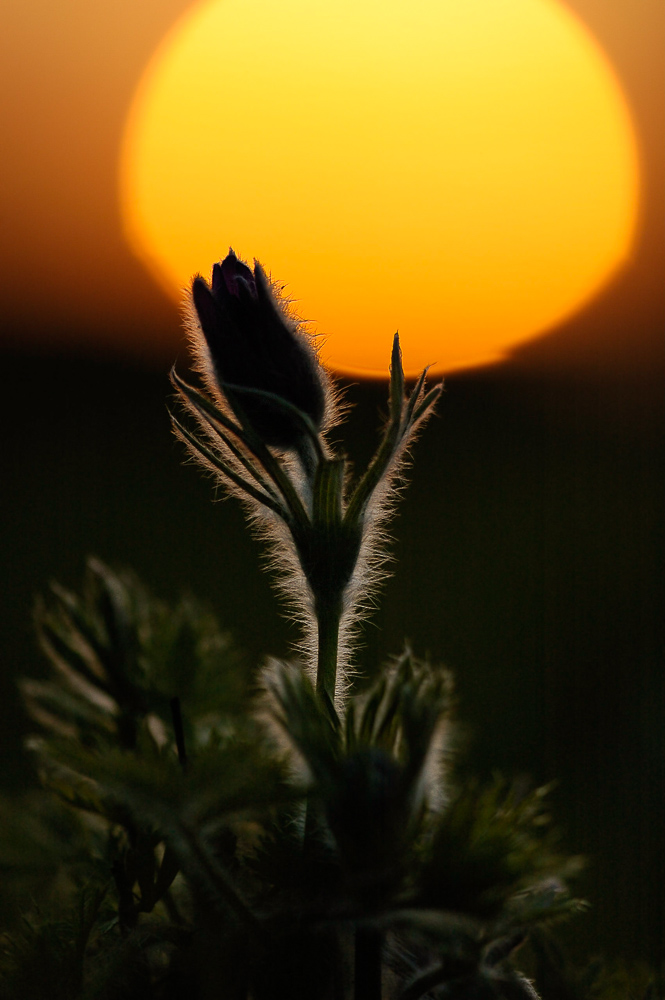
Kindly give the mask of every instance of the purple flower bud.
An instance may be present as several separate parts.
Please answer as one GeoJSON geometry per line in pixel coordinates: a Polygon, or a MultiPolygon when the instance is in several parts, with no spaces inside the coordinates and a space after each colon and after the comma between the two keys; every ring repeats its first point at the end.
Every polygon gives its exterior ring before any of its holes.
{"type": "Polygon", "coordinates": [[[275,298],[263,269],[255,261],[254,272],[231,251],[223,261],[214,265],[211,287],[199,275],[193,281],[192,298],[207,348],[207,360],[220,390],[239,418],[242,413],[266,444],[284,450],[297,449],[302,441],[303,429],[297,418],[274,402],[249,393],[234,393],[223,384],[264,391],[280,397],[308,416],[318,430],[321,426],[325,410],[324,376],[315,353],[308,339],[285,313],[275,298]]]}

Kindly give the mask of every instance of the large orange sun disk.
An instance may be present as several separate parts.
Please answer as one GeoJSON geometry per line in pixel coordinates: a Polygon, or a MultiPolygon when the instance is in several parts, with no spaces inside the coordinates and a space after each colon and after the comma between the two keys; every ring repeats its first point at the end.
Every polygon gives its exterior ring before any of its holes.
{"type": "Polygon", "coordinates": [[[121,202],[129,244],[170,294],[180,297],[193,272],[206,275],[231,244],[240,257],[259,259],[286,287],[298,310],[323,337],[322,359],[339,371],[361,375],[385,374],[392,333],[399,328],[409,374],[429,364],[440,373],[500,360],[517,345],[556,325],[591,298],[628,256],[634,233],[639,192],[636,146],[627,106],[609,64],[582,24],[553,0],[326,0],[208,0],[191,8],[164,40],[144,74],[128,117],[121,158],[121,202]]]}

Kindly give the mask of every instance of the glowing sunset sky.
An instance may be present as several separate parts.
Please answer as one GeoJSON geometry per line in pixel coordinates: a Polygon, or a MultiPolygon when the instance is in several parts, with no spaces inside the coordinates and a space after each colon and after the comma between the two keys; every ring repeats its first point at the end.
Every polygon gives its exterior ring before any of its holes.
{"type": "MultiPolygon", "coordinates": [[[[144,354],[171,355],[180,338],[176,309],[132,255],[124,239],[117,195],[117,172],[123,133],[136,86],[161,41],[189,6],[181,0],[150,0],[137,6],[122,0],[111,6],[94,0],[49,4],[42,0],[7,0],[0,43],[0,84],[5,99],[0,115],[4,139],[0,212],[2,219],[2,307],[4,336],[8,342],[44,342],[55,336],[60,342],[114,344],[144,354]]],[[[618,342],[628,322],[638,330],[654,323],[662,302],[656,257],[662,248],[663,96],[657,81],[663,58],[663,10],[660,0],[577,0],[569,5],[604,50],[627,98],[636,131],[642,169],[643,201],[632,262],[617,280],[611,315],[616,317],[616,329],[607,331],[608,341],[618,342]]],[[[234,234],[220,233],[222,255],[234,234]]],[[[562,334],[558,342],[554,333],[547,343],[573,344],[562,334]]],[[[249,256],[256,251],[245,245],[237,249],[249,256]]],[[[293,282],[291,274],[278,275],[293,282]]]]}
{"type": "Polygon", "coordinates": [[[355,375],[383,373],[390,330],[400,328],[407,368],[414,375],[426,365],[445,372],[492,362],[575,311],[626,262],[635,232],[639,185],[635,135],[620,85],[595,41],[558,0],[465,0],[414,0],[407,8],[401,0],[319,0],[202,0],[182,17],[161,45],[143,77],[129,117],[121,160],[121,194],[129,243],[169,294],[179,299],[193,272],[207,274],[220,253],[222,232],[246,258],[259,257],[296,298],[298,308],[323,337],[322,355],[332,366],[355,375]]]}

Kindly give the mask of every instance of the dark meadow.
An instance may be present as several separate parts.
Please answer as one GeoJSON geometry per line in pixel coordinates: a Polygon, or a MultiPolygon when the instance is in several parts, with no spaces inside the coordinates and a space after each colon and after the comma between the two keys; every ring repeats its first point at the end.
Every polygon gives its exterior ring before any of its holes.
{"type": "MultiPolygon", "coordinates": [[[[581,887],[594,909],[575,923],[574,936],[594,950],[647,958],[659,954],[663,926],[664,742],[665,701],[662,668],[662,399],[660,373],[532,372],[513,364],[448,379],[439,413],[416,445],[412,475],[394,524],[395,573],[364,633],[361,678],[409,641],[417,653],[446,663],[456,674],[463,751],[472,770],[522,775],[534,782],[559,781],[554,800],[566,848],[589,858],[581,887]]],[[[32,602],[52,578],[78,588],[86,555],[95,553],[112,565],[133,567],[162,598],[188,590],[207,600],[254,663],[267,654],[285,656],[296,637],[282,617],[261,566],[261,549],[248,535],[236,502],[217,498],[212,484],[184,462],[183,449],[171,436],[166,405],[170,392],[166,373],[98,360],[5,354],[3,534],[0,552],[6,594],[0,609],[3,640],[2,713],[3,784],[12,791],[33,780],[20,751],[27,725],[13,684],[17,672],[37,670],[41,661],[31,629],[32,602]]],[[[348,386],[353,408],[346,445],[354,459],[365,460],[376,436],[378,411],[386,409],[383,383],[348,386]]]]}

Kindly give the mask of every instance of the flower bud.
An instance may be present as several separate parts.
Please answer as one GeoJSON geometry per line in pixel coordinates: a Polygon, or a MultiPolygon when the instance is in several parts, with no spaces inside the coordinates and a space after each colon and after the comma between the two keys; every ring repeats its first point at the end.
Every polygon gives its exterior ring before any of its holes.
{"type": "Polygon", "coordinates": [[[206,360],[218,387],[240,420],[245,419],[267,445],[283,450],[298,449],[303,437],[303,427],[297,417],[274,401],[254,393],[235,392],[226,385],[263,391],[282,398],[308,416],[318,431],[323,420],[326,402],[323,373],[309,339],[286,314],[274,295],[263,269],[255,261],[254,272],[231,251],[223,261],[214,265],[211,287],[199,276],[195,277],[192,287],[192,297],[205,343],[206,360]]]}

